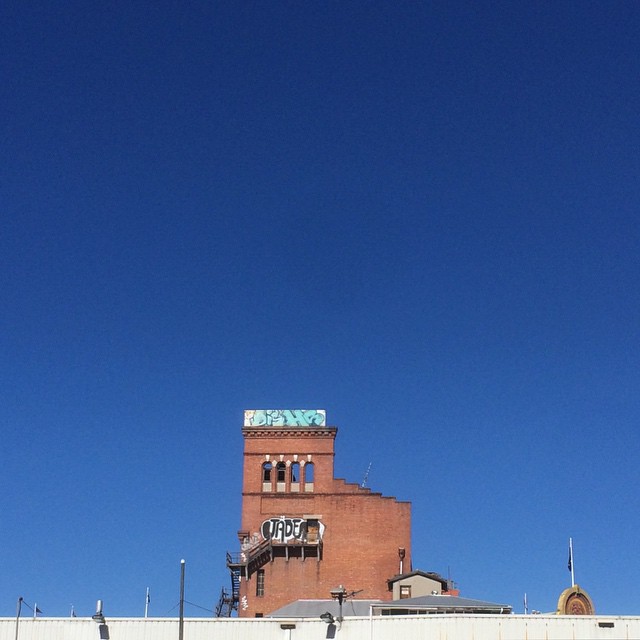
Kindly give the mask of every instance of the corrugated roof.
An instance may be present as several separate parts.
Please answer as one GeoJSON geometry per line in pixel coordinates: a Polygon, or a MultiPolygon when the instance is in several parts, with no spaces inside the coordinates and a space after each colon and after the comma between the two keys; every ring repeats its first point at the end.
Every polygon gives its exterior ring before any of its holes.
{"type": "MultiPolygon", "coordinates": [[[[495,603],[479,600],[446,595],[428,595],[413,598],[390,601],[348,599],[343,602],[342,617],[361,616],[368,616],[370,612],[370,606],[374,605],[374,610],[386,609],[438,611],[444,613],[449,611],[475,613],[510,613],[512,609],[510,605],[495,603]]],[[[316,599],[312,600],[298,600],[270,613],[267,617],[286,618],[312,618],[317,617],[326,612],[330,612],[336,618],[339,614],[339,606],[336,600],[330,599],[316,599]]]]}
{"type": "Polygon", "coordinates": [[[497,611],[502,610],[511,610],[511,605],[501,604],[449,595],[426,595],[417,597],[391,601],[382,603],[385,608],[400,608],[404,609],[408,608],[415,609],[425,608],[432,609],[469,609],[474,611],[485,610],[497,611]]]}
{"type": "MultiPolygon", "coordinates": [[[[336,618],[339,614],[339,606],[336,600],[330,599],[320,599],[316,600],[299,600],[291,603],[273,612],[269,613],[268,617],[287,618],[309,618],[318,617],[325,612],[329,612],[336,618]]],[[[343,602],[342,613],[343,617],[356,616],[368,616],[370,611],[370,604],[381,605],[384,601],[376,600],[366,600],[348,599],[343,602]]]]}

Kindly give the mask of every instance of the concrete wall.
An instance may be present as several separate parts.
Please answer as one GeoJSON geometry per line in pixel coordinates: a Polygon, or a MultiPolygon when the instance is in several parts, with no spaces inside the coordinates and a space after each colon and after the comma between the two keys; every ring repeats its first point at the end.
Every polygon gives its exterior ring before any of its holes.
{"type": "MultiPolygon", "coordinates": [[[[419,640],[426,638],[445,640],[640,640],[640,617],[568,616],[502,616],[429,615],[417,616],[358,618],[347,618],[338,629],[319,620],[233,619],[186,619],[184,625],[184,640],[323,640],[327,638],[342,640],[419,640]],[[295,624],[295,629],[281,629],[283,624],[295,624]]],[[[81,618],[70,619],[40,618],[36,620],[28,618],[20,620],[18,640],[178,640],[178,619],[107,619],[101,638],[99,625],[91,619],[81,618]]],[[[15,640],[16,618],[0,618],[0,640],[15,640]]]]}

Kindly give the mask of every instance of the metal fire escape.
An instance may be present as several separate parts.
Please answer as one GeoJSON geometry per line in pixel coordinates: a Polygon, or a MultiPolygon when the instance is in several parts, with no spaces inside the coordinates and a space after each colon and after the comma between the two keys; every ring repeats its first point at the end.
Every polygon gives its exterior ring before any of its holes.
{"type": "Polygon", "coordinates": [[[237,611],[239,603],[240,583],[242,578],[247,579],[271,559],[273,554],[271,540],[265,540],[258,545],[236,554],[226,553],[226,563],[231,575],[231,594],[223,587],[215,612],[216,617],[230,617],[233,611],[237,611]]]}
{"type": "MultiPolygon", "coordinates": [[[[231,594],[223,587],[221,593],[218,603],[215,609],[215,617],[231,617],[233,611],[238,609],[240,582],[240,569],[231,569],[231,594]]],[[[227,564],[229,561],[230,556],[227,552],[227,564]]]]}

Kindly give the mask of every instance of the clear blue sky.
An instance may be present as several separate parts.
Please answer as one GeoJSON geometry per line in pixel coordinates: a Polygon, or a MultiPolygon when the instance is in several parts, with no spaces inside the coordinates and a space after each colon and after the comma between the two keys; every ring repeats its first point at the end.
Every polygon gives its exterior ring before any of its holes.
{"type": "MultiPolygon", "coordinates": [[[[413,503],[413,567],[451,575],[465,596],[521,606],[526,591],[530,608],[551,612],[571,577],[567,569],[568,537],[574,537],[576,578],[602,613],[640,614],[639,505],[640,325],[639,3],[635,2],[45,2],[9,0],[0,7],[2,161],[0,165],[0,432],[0,615],[14,616],[18,595],[50,615],[90,615],[101,597],[107,615],[143,615],[145,587],[150,586],[152,615],[177,615],[180,558],[187,559],[186,600],[210,610],[229,581],[224,552],[235,550],[240,522],[241,427],[244,408],[327,408],[329,423],[338,426],[336,474],[359,483],[371,461],[369,487],[413,503]]],[[[208,614],[187,604],[190,617],[208,614]]]]}

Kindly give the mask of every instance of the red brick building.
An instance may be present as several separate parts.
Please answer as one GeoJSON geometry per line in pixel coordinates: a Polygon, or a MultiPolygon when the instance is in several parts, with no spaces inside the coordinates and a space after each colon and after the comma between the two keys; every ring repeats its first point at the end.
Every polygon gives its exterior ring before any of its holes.
{"type": "Polygon", "coordinates": [[[358,591],[358,597],[387,600],[392,597],[387,581],[394,576],[411,570],[411,505],[334,477],[334,443],[338,428],[326,425],[326,413],[321,410],[246,410],[243,430],[244,446],[241,528],[239,534],[241,553],[228,554],[227,563],[232,572],[233,592],[227,601],[243,617],[264,615],[298,599],[328,598],[331,590],[342,584],[349,592],[358,591]]]}

